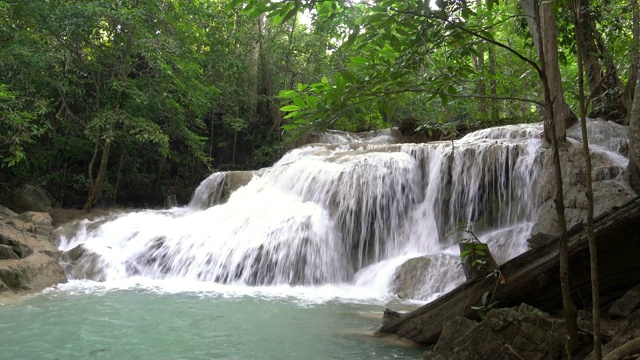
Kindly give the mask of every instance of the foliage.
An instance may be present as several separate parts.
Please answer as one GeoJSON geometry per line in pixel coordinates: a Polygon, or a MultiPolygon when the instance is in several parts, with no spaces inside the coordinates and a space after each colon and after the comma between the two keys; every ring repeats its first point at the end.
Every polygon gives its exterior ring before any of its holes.
{"type": "Polygon", "coordinates": [[[29,106],[25,104],[26,99],[20,99],[17,93],[10,91],[5,84],[0,84],[0,119],[3,119],[0,123],[0,160],[2,160],[2,166],[12,167],[26,159],[26,148],[29,144],[33,144],[37,138],[47,130],[47,124],[40,125],[35,122],[37,116],[47,113],[47,103],[39,99],[29,106]]]}
{"type": "Polygon", "coordinates": [[[482,298],[482,302],[480,306],[472,306],[471,308],[478,311],[480,318],[484,319],[489,310],[490,310],[496,306],[499,302],[500,301],[492,301],[493,295],[490,299],[489,297],[490,293],[488,291],[483,294],[482,298]]]}

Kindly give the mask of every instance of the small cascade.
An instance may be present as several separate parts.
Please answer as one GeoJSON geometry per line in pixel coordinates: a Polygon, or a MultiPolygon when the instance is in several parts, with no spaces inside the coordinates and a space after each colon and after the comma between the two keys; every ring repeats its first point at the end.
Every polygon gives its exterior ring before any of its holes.
{"type": "MultiPolygon", "coordinates": [[[[539,193],[541,124],[523,124],[476,131],[459,140],[416,144],[395,144],[390,131],[364,134],[329,133],[324,144],[315,143],[292,150],[270,168],[250,173],[216,173],[205,179],[195,192],[188,207],[159,211],[144,211],[103,219],[99,226],[86,222],[74,238],[63,240],[63,251],[82,245],[91,256],[98,256],[104,281],[114,281],[134,277],[157,279],[180,279],[247,286],[258,285],[290,285],[307,286],[339,284],[375,289],[383,296],[393,289],[401,267],[411,259],[427,270],[427,275],[416,274],[407,278],[423,276],[420,287],[411,296],[426,300],[447,291],[464,279],[458,264],[458,240],[470,234],[454,231],[460,223],[470,226],[481,241],[488,243],[497,261],[501,263],[524,252],[542,201],[539,193]]],[[[407,275],[413,270],[402,268],[407,275]]]]}
{"type": "Polygon", "coordinates": [[[217,172],[212,174],[202,182],[200,184],[196,189],[189,204],[190,209],[191,208],[203,210],[220,203],[222,199],[223,186],[226,179],[226,172],[217,172]]]}

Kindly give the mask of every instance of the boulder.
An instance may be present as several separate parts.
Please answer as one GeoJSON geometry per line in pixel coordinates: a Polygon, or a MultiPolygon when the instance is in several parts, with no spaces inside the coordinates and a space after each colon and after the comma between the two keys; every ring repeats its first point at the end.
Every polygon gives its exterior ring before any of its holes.
{"type": "MultiPolygon", "coordinates": [[[[602,152],[591,152],[594,201],[594,216],[597,217],[612,208],[622,206],[637,196],[626,183],[622,174],[625,164],[617,163],[608,155],[602,152]]],[[[565,203],[565,211],[568,229],[586,220],[587,210],[587,202],[585,193],[586,181],[583,150],[581,144],[575,143],[562,144],[559,154],[562,165],[563,188],[565,203]]],[[[556,223],[556,216],[554,203],[555,185],[552,161],[552,151],[546,148],[541,157],[543,172],[540,177],[540,195],[542,203],[537,221],[532,234],[543,233],[555,236],[560,235],[556,223]]]]}
{"type": "Polygon", "coordinates": [[[460,258],[456,256],[442,254],[435,256],[422,256],[409,259],[396,270],[390,290],[400,298],[407,299],[412,299],[425,300],[435,293],[440,293],[446,291],[447,287],[453,284],[459,283],[462,276],[461,271],[459,267],[455,267],[456,271],[451,271],[452,265],[460,262],[460,258]]]}
{"type": "Polygon", "coordinates": [[[4,260],[19,259],[18,255],[13,251],[13,248],[7,245],[0,245],[0,260],[4,260]]]}
{"type": "Polygon", "coordinates": [[[34,253],[22,259],[4,260],[0,260],[0,280],[7,288],[15,291],[20,290],[40,291],[45,288],[67,281],[64,271],[59,265],[57,260],[43,253],[34,253]]]}
{"type": "Polygon", "coordinates": [[[43,189],[41,187],[29,184],[24,184],[19,187],[14,196],[14,209],[19,213],[28,211],[45,212],[51,212],[53,205],[52,197],[43,189]]]}
{"type": "Polygon", "coordinates": [[[43,252],[55,258],[59,256],[59,251],[50,243],[49,238],[52,231],[51,218],[47,213],[40,213],[26,212],[14,218],[10,218],[0,221],[0,245],[10,246],[19,258],[24,258],[36,252],[43,252]]]}
{"type": "Polygon", "coordinates": [[[88,250],[83,245],[79,245],[65,252],[60,256],[61,265],[70,278],[77,279],[88,279],[96,281],[105,281],[104,273],[101,269],[101,258],[99,255],[88,250]]]}
{"type": "Polygon", "coordinates": [[[59,251],[50,243],[49,239],[53,229],[51,216],[47,213],[27,211],[19,215],[4,207],[0,207],[0,292],[7,291],[38,291],[67,280],[64,271],[58,262],[59,251]]]}
{"type": "Polygon", "coordinates": [[[18,216],[18,214],[8,208],[5,207],[0,205],[0,220],[4,220],[6,218],[10,218],[18,216]]]}
{"type": "Polygon", "coordinates": [[[631,313],[640,308],[640,293],[637,289],[633,289],[628,291],[619,299],[614,302],[610,309],[608,313],[611,318],[627,318],[631,313]]]}

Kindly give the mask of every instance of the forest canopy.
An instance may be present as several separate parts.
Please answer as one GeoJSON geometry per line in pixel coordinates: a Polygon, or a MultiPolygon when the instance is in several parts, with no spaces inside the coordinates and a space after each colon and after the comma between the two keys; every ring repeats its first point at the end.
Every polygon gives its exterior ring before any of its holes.
{"type": "MultiPolygon", "coordinates": [[[[527,12],[538,3],[533,0],[516,2],[482,1],[318,1],[312,0],[278,1],[76,0],[0,0],[0,186],[4,197],[18,184],[32,181],[44,187],[64,206],[89,208],[100,202],[156,206],[164,196],[175,194],[184,203],[195,186],[213,170],[254,169],[272,164],[304,132],[331,129],[366,131],[397,125],[410,118],[424,130],[454,131],[460,125],[484,126],[539,121],[544,90],[535,66],[541,65],[538,54],[548,36],[537,33],[527,12]]],[[[637,26],[631,14],[637,14],[637,1],[580,0],[587,88],[590,96],[590,115],[627,123],[638,64],[637,26]]],[[[570,113],[577,110],[577,59],[571,0],[553,1],[559,87],[570,113]]]]}

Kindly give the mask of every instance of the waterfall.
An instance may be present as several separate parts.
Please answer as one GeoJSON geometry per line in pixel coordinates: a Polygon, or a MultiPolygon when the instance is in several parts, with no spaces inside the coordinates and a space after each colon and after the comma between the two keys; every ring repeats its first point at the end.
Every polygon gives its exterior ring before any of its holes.
{"type": "Polygon", "coordinates": [[[104,281],[114,281],[131,277],[174,279],[242,285],[282,285],[313,286],[327,284],[343,284],[378,289],[382,295],[389,292],[399,267],[409,259],[419,257],[429,258],[428,271],[416,296],[425,299],[448,290],[464,279],[458,264],[457,241],[466,234],[453,231],[460,222],[471,226],[475,235],[488,244],[497,261],[501,263],[527,250],[526,240],[530,234],[542,201],[538,191],[540,168],[541,124],[523,124],[476,131],[459,140],[421,144],[396,144],[390,131],[365,134],[329,133],[324,139],[329,143],[308,145],[292,150],[270,168],[247,174],[216,173],[205,179],[195,192],[189,206],[167,210],[147,210],[100,219],[99,225],[85,221],[76,236],[62,241],[61,250],[68,250],[80,245],[86,250],[83,256],[95,256],[104,281]]]}

